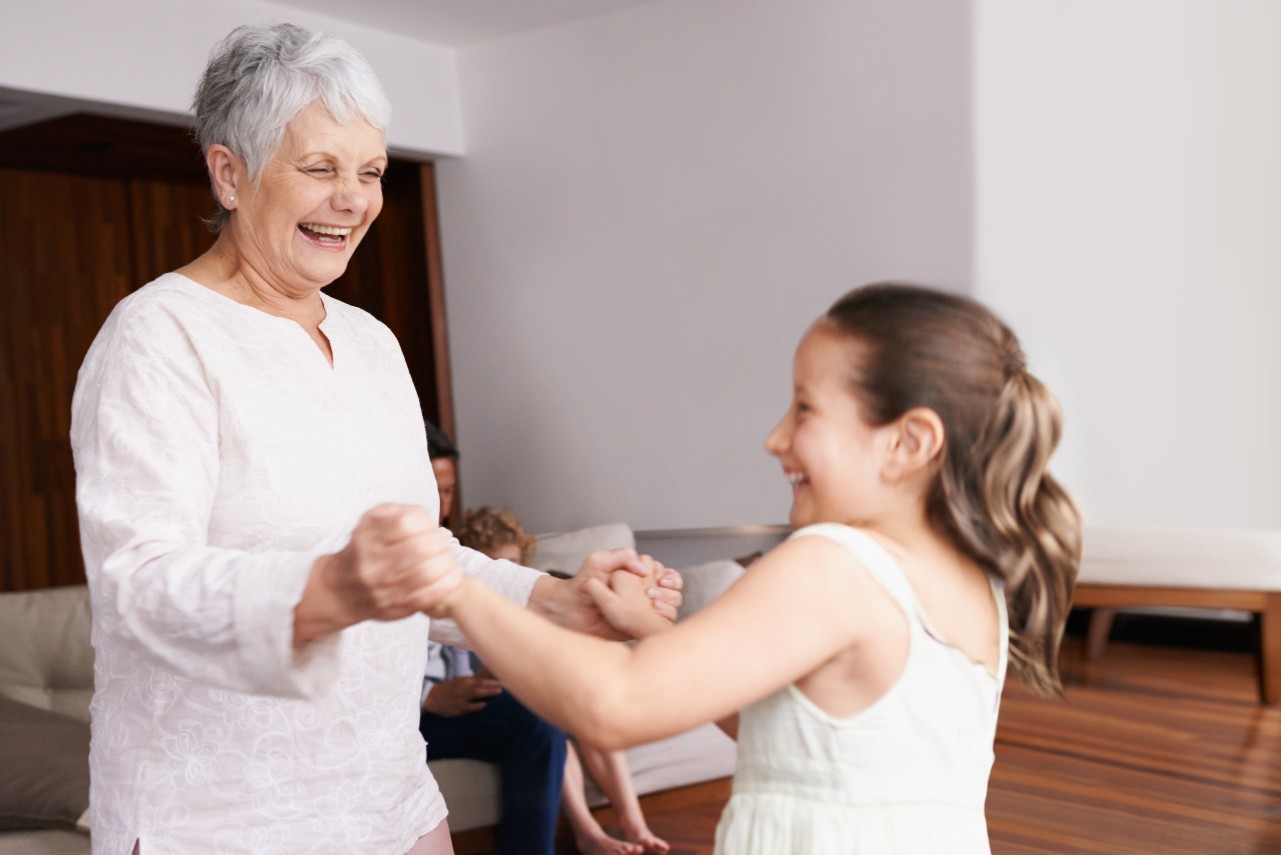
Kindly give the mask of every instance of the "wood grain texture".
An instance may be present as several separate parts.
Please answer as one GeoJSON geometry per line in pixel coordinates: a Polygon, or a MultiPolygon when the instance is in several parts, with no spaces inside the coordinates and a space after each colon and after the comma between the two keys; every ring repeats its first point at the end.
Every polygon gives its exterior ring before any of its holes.
{"type": "Polygon", "coordinates": [[[1259,629],[1256,649],[1257,663],[1256,667],[1259,696],[1263,703],[1270,705],[1281,703],[1281,593],[1255,590],[1212,589],[1085,584],[1076,586],[1073,599],[1075,606],[1094,608],[1087,640],[1086,660],[1094,661],[1103,658],[1111,625],[1117,608],[1158,606],[1165,607],[1242,610],[1253,613],[1259,629]]]}
{"type": "MultiPolygon", "coordinates": [[[[443,428],[452,437],[457,437],[453,405],[452,382],[443,268],[443,252],[441,246],[439,209],[434,164],[428,163],[420,166],[421,196],[421,209],[423,213],[423,235],[426,245],[427,270],[433,352],[431,357],[435,367],[435,385],[439,404],[434,423],[443,428]]],[[[461,494],[455,504],[462,508],[461,494]]]]}
{"type": "Polygon", "coordinates": [[[995,766],[987,808],[994,853],[1281,853],[1281,711],[1259,705],[1254,692],[1254,664],[1248,652],[1229,652],[1114,643],[1102,661],[1086,662],[1078,639],[1072,639],[1065,650],[1066,697],[1062,700],[1038,699],[1017,685],[1010,685],[1003,700],[995,766]]]}
{"type": "MultiPolygon", "coordinates": [[[[132,290],[198,256],[215,240],[202,220],[215,211],[199,154],[186,129],[81,115],[0,133],[0,382],[0,592],[82,583],[84,578],[74,500],[74,474],[69,444],[70,402],[78,369],[92,340],[115,304],[132,290]]],[[[432,317],[433,298],[428,277],[428,247],[440,247],[426,233],[437,221],[423,217],[424,193],[420,164],[393,159],[388,172],[384,212],[357,252],[347,274],[330,288],[331,294],[367,310],[390,326],[400,341],[428,418],[451,410],[434,361],[443,320],[432,317]]]]}
{"type": "Polygon", "coordinates": [[[77,370],[108,309],[128,292],[136,276],[127,227],[128,190],[120,180],[0,169],[0,258],[5,284],[0,290],[0,319],[3,356],[0,386],[0,524],[4,530],[0,589],[13,590],[83,582],[74,496],[74,473],[69,446],[70,406],[77,370]]]}
{"type": "Polygon", "coordinates": [[[392,160],[386,173],[383,210],[353,255],[345,273],[324,289],[329,295],[364,309],[388,325],[399,341],[427,418],[437,418],[439,409],[434,354],[432,307],[429,289],[427,252],[418,164],[392,160]]]}
{"type": "MultiPolygon", "coordinates": [[[[1249,650],[1217,650],[1114,641],[1104,661],[1085,662],[1082,639],[1069,637],[1063,652],[1066,694],[1063,699],[1042,699],[1011,683],[1003,698],[987,811],[993,854],[1003,855],[1257,855],[1281,853],[1281,711],[1256,703],[1254,660],[1249,650]]],[[[641,800],[652,829],[672,843],[675,855],[711,855],[715,826],[730,790],[724,786],[656,794],[641,800]]],[[[459,855],[492,855],[494,843],[480,830],[460,835],[459,855]]],[[[558,853],[573,853],[573,845],[562,835],[558,853]]],[[[611,811],[596,811],[604,824],[612,823],[611,811]]]]}
{"type": "Polygon", "coordinates": [[[1263,702],[1270,705],[1281,705],[1281,593],[1269,592],[1258,614],[1259,641],[1258,662],[1259,681],[1263,702]]]}

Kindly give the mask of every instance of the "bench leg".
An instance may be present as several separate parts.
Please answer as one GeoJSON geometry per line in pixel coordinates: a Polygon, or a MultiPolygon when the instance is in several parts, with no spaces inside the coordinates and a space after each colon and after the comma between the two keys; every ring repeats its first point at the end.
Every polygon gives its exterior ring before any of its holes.
{"type": "Polygon", "coordinates": [[[1101,658],[1106,647],[1116,612],[1116,608],[1095,607],[1091,612],[1088,623],[1086,641],[1086,661],[1096,661],[1101,658]]]}
{"type": "Polygon", "coordinates": [[[1261,697],[1264,704],[1273,706],[1281,701],[1281,594],[1272,593],[1267,595],[1264,607],[1259,614],[1259,650],[1258,657],[1261,697]]]}

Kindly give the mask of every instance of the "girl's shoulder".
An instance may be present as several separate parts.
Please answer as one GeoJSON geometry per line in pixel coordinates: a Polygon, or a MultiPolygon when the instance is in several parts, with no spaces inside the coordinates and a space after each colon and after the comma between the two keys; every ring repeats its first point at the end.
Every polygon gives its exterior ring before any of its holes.
{"type": "Polygon", "coordinates": [[[841,563],[849,570],[857,570],[880,588],[909,615],[918,615],[920,611],[919,602],[899,562],[878,536],[868,530],[839,523],[816,523],[794,531],[784,545],[795,544],[798,558],[802,549],[814,556],[826,554],[829,560],[841,563]]]}
{"type": "Polygon", "coordinates": [[[875,534],[865,529],[840,523],[824,522],[805,526],[795,531],[789,536],[788,541],[798,541],[805,538],[819,538],[836,544],[862,564],[891,565],[897,568],[898,563],[886,547],[875,534]]]}

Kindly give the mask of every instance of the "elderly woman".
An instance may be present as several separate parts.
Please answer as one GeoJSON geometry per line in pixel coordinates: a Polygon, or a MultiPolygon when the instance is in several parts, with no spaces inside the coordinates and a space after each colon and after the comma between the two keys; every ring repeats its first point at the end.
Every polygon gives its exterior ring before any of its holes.
{"type": "MultiPolygon", "coordinates": [[[[451,853],[444,802],[426,767],[416,708],[430,623],[420,611],[435,603],[436,589],[424,583],[434,562],[457,560],[476,578],[564,625],[603,634],[609,630],[582,584],[561,581],[465,550],[437,526],[437,499],[418,401],[398,345],[384,325],[320,291],[338,276],[380,211],[389,103],[365,60],[343,42],[283,26],[237,29],[214,51],[195,98],[197,128],[218,206],[218,237],[209,252],[140,289],[115,307],[85,358],[74,398],[72,435],[83,546],[93,605],[96,671],[91,758],[93,845],[99,853],[451,853]]],[[[674,589],[680,578],[629,551],[595,554],[584,566],[584,578],[626,568],[659,574],[674,589]]],[[[454,626],[431,621],[431,637],[452,644],[465,643],[454,626]]],[[[672,616],[680,594],[655,590],[657,609],[672,616]]]]}

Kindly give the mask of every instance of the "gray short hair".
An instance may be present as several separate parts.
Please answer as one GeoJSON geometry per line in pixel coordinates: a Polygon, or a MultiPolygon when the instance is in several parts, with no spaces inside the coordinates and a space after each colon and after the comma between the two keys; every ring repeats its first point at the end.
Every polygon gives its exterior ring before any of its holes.
{"type": "MultiPolygon", "coordinates": [[[[368,62],[347,42],[288,23],[271,26],[242,26],[235,29],[215,47],[194,96],[195,134],[204,154],[215,144],[225,145],[246,164],[250,177],[257,182],[268,160],[278,149],[289,121],[312,102],[319,100],[338,122],[345,124],[356,117],[385,132],[390,120],[391,109],[386,94],[368,62]]],[[[230,217],[213,187],[218,213],[212,225],[219,231],[230,217]]]]}

